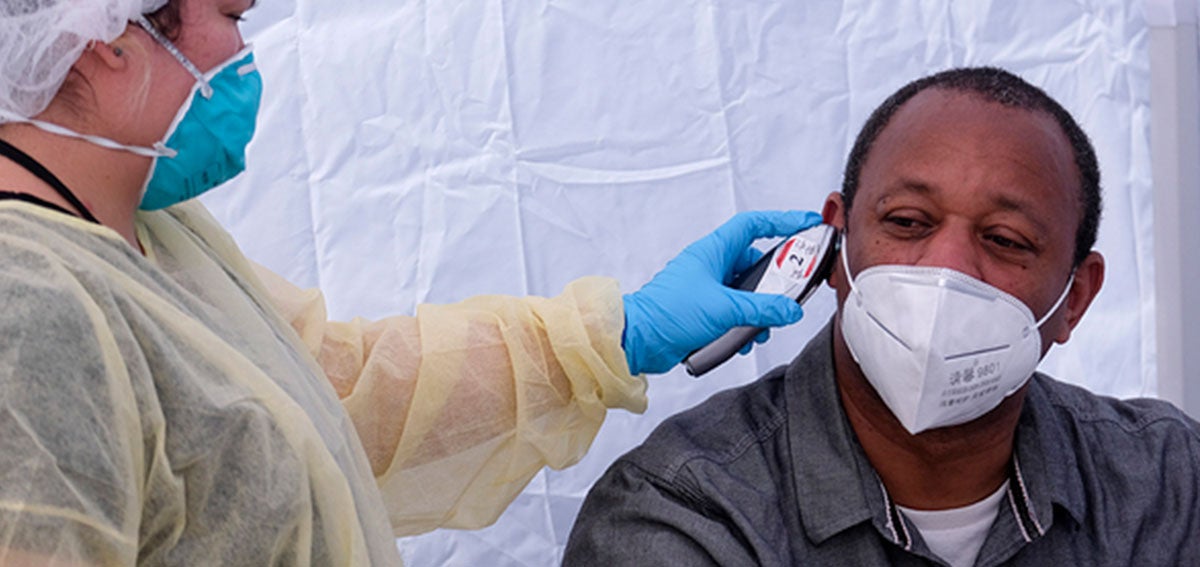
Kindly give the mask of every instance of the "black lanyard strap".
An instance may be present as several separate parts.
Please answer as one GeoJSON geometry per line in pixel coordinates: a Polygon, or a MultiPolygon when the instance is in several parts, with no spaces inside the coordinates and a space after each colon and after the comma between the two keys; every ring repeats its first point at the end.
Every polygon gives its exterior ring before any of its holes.
{"type": "Polygon", "coordinates": [[[52,173],[36,160],[24,152],[0,138],[0,154],[8,158],[28,171],[50,186],[79,212],[81,217],[93,223],[100,224],[87,207],[52,173]]]}

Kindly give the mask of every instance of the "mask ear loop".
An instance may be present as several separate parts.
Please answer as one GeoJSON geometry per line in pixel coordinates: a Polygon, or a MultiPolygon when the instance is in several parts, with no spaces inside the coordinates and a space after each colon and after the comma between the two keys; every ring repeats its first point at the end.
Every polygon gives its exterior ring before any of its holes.
{"type": "Polygon", "coordinates": [[[153,148],[148,148],[124,144],[99,136],[79,133],[59,125],[41,120],[26,117],[0,109],[0,119],[11,122],[26,123],[51,134],[83,140],[104,148],[127,151],[134,154],[152,158],[159,157],[172,157],[177,153],[159,142],[155,144],[153,148]]]}
{"type": "Polygon", "coordinates": [[[847,242],[846,233],[843,229],[840,234],[841,241],[839,246],[841,259],[846,276],[847,282],[850,285],[852,293],[854,290],[854,279],[849,266],[846,250],[846,244],[847,242]]]}
{"type": "Polygon", "coordinates": [[[1072,287],[1076,270],[1072,269],[1066,287],[1051,308],[1037,321],[1035,326],[1039,328],[1054,314],[1065,301],[1072,287]]]}
{"type": "Polygon", "coordinates": [[[143,15],[139,15],[135,21],[142,28],[165,49],[195,78],[199,86],[200,92],[206,99],[211,98],[213,90],[204,76],[194,64],[167,38],[143,15]]]}

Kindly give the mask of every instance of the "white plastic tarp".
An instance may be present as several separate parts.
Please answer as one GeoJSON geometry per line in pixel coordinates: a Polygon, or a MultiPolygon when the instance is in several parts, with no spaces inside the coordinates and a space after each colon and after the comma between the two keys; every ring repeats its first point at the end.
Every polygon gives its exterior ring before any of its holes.
{"type": "Polygon", "coordinates": [[[1197,13],[1200,3],[1196,0],[1143,0],[1146,23],[1151,26],[1173,26],[1185,24],[1195,24],[1197,20],[1197,13]]]}
{"type": "MultiPolygon", "coordinates": [[[[845,156],[862,121],[887,95],[911,79],[956,65],[1004,66],[1047,90],[1077,116],[1096,145],[1102,167],[1105,209],[1098,246],[1108,260],[1105,287],[1067,346],[1054,349],[1041,369],[1095,391],[1124,397],[1155,394],[1147,39],[1142,3],[1123,0],[867,1],[644,0],[636,2],[565,0],[419,2],[410,0],[273,0],[250,12],[247,25],[266,84],[264,106],[247,173],[204,199],[252,257],[301,285],[322,287],[334,318],[412,313],[419,302],[451,302],[479,293],[555,295],[576,276],[613,275],[631,292],[687,244],[740,210],[779,208],[819,209],[826,195],[839,187],[845,156]]],[[[696,381],[678,370],[651,378],[650,407],[644,416],[612,412],[587,458],[572,468],[538,475],[495,526],[472,532],[443,531],[398,541],[410,565],[555,565],[587,488],[618,455],[635,445],[666,417],[790,360],[833,312],[832,293],[824,290],[808,304],[805,322],[774,333],[773,340],[696,381]]]]}

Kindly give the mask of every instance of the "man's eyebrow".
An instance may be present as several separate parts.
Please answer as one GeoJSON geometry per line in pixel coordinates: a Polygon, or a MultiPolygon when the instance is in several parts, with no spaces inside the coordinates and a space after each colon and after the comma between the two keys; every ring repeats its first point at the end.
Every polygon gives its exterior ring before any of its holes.
{"type": "Polygon", "coordinates": [[[1020,214],[1032,222],[1039,231],[1047,232],[1049,228],[1035,212],[1035,208],[1031,204],[1026,201],[1013,199],[1007,196],[1001,195],[994,195],[991,200],[999,207],[1005,210],[1020,214]]]}
{"type": "Polygon", "coordinates": [[[925,183],[911,178],[901,178],[891,183],[886,184],[872,202],[871,206],[878,211],[887,206],[891,199],[898,198],[905,195],[914,195],[920,198],[928,198],[937,191],[925,183]]]}
{"type": "Polygon", "coordinates": [[[1010,210],[1016,212],[1023,212],[1030,208],[1026,203],[1001,195],[992,197],[993,202],[998,206],[1006,210],[1010,210]]]}
{"type": "MultiPolygon", "coordinates": [[[[1001,209],[1022,215],[1035,225],[1035,228],[1044,233],[1050,229],[1045,221],[1035,213],[1036,209],[1028,200],[1013,199],[1009,196],[992,194],[979,196],[985,199],[991,199],[994,204],[1001,209]]],[[[908,193],[924,196],[928,196],[938,193],[938,189],[918,180],[910,178],[900,178],[897,183],[885,187],[880,197],[884,199],[901,194],[908,193]]]]}
{"type": "Polygon", "coordinates": [[[898,193],[909,192],[927,196],[936,192],[933,188],[923,182],[907,178],[902,178],[897,183],[886,186],[883,191],[882,197],[887,197],[898,193]]]}

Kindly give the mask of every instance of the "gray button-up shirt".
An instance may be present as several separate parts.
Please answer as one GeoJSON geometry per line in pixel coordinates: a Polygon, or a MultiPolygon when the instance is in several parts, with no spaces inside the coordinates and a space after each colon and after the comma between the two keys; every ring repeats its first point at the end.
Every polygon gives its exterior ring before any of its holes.
{"type": "MultiPolygon", "coordinates": [[[[569,539],[565,565],[920,565],[943,564],[927,547],[913,524],[895,507],[862,450],[841,406],[833,374],[832,325],[828,325],[789,366],[776,369],[752,384],[717,394],[698,406],[666,421],[640,446],[616,461],[590,492],[569,539]]],[[[1103,397],[1038,374],[1032,377],[1017,429],[1009,489],[975,565],[1137,566],[1200,565],[1200,425],[1166,402],[1144,399],[1124,401],[1103,397]]]]}

